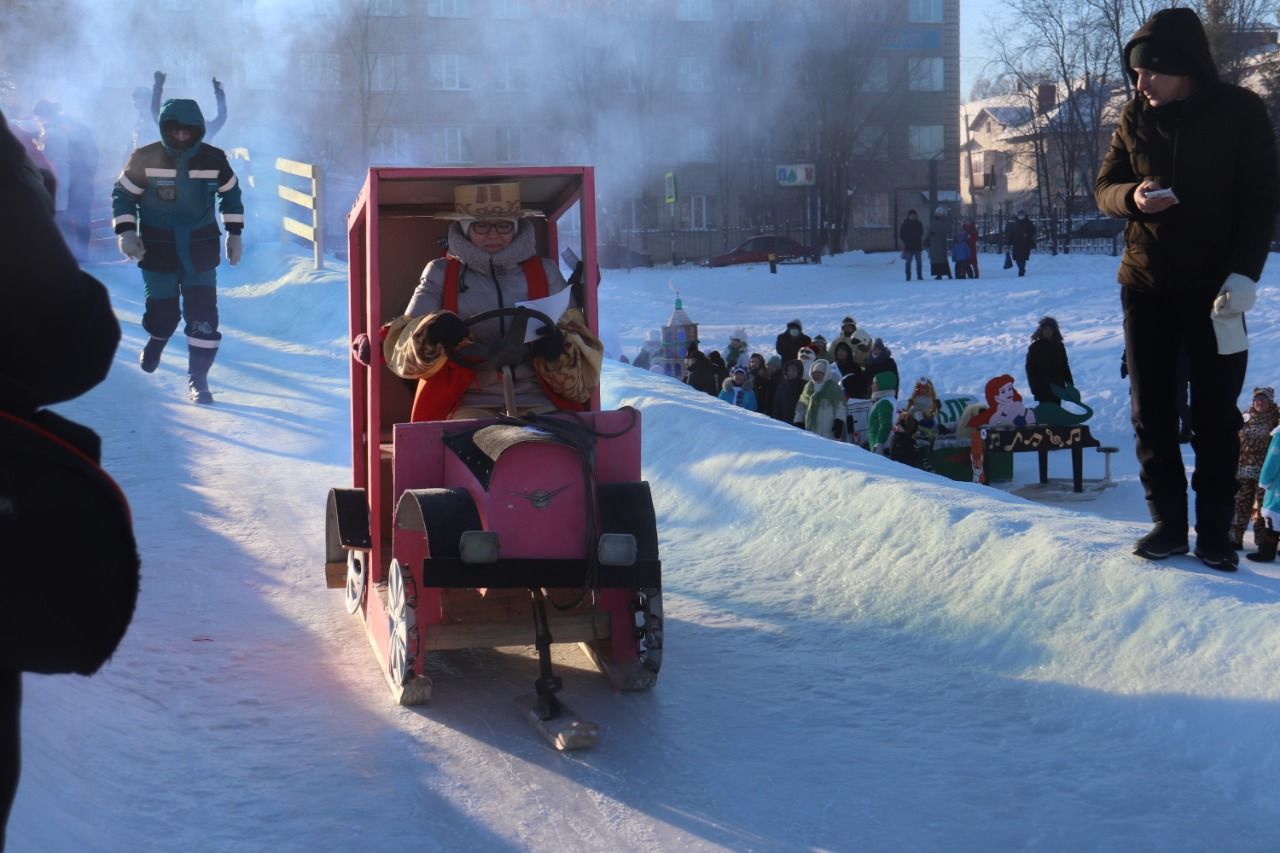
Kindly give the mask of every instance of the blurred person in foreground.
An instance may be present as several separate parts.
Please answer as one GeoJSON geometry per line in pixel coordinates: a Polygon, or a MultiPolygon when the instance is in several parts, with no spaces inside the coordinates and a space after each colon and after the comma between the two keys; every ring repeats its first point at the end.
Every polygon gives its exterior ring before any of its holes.
{"type": "MultiPolygon", "coordinates": [[[[0,412],[25,421],[37,421],[39,408],[77,397],[102,381],[107,375],[121,334],[104,286],[81,271],[65,244],[53,218],[53,200],[45,189],[44,180],[0,115],[0,239],[8,277],[0,292],[0,412]],[[49,345],[50,331],[55,329],[62,345],[49,345]]],[[[4,831],[18,785],[20,762],[21,668],[8,662],[24,657],[22,637],[14,638],[12,613],[0,634],[5,639],[0,648],[0,849],[4,848],[4,831]]],[[[10,482],[0,469],[0,532],[8,538],[18,525],[30,524],[19,517],[23,484],[10,482]]],[[[34,570],[31,566],[10,565],[10,572],[34,570]]],[[[14,607],[31,606],[14,600],[14,607]]]]}
{"type": "Polygon", "coordinates": [[[1153,529],[1135,543],[1134,554],[1152,560],[1189,552],[1187,480],[1179,442],[1177,362],[1180,347],[1188,355],[1195,500],[1195,554],[1209,568],[1234,572],[1238,559],[1229,536],[1233,516],[1242,419],[1236,403],[1246,374],[1248,340],[1244,315],[1254,304],[1257,283],[1267,257],[1280,198],[1275,138],[1264,102],[1250,90],[1220,82],[1201,19],[1190,8],[1171,8],[1154,13],[1124,46],[1123,65],[1136,87],[1136,97],[1124,107],[1096,183],[1095,197],[1102,213],[1128,219],[1125,253],[1118,270],[1137,457],[1153,529]]]}

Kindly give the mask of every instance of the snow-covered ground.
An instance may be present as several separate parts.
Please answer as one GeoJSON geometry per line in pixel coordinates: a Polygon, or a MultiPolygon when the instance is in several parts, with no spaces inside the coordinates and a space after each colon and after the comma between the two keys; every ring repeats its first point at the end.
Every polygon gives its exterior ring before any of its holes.
{"type": "MultiPolygon", "coordinates": [[[[762,353],[791,317],[831,339],[846,312],[891,346],[905,381],[926,374],[943,391],[978,393],[991,375],[1021,374],[1027,340],[1041,314],[1057,316],[1098,438],[1122,448],[1113,461],[1118,485],[1087,503],[1035,504],[1000,489],[942,480],[720,403],[664,377],[608,362],[603,403],[644,411],[644,470],[656,500],[664,574],[667,646],[659,685],[645,694],[617,694],[572,650],[564,695],[604,730],[590,752],[557,755],[519,718],[510,700],[536,677],[534,657],[492,649],[433,655],[434,700],[417,709],[394,706],[359,625],[323,581],[323,511],[328,487],[349,484],[345,269],[310,272],[305,257],[270,244],[253,246],[241,268],[220,270],[224,344],[211,378],[218,405],[198,408],[184,401],[185,352],[173,345],[154,376],[136,369],[142,286],[133,266],[98,264],[127,333],[108,381],[62,410],[103,433],[106,463],[131,498],[145,572],[137,617],[117,655],[96,677],[26,677],[23,780],[8,832],[12,850],[603,850],[1280,849],[1280,573],[1245,562],[1237,575],[1215,574],[1190,557],[1150,564],[1128,554],[1146,519],[1126,419],[1114,258],[1035,255],[1021,280],[984,254],[982,280],[904,283],[896,257],[851,255],[808,266],[606,272],[600,302],[606,340],[629,355],[669,315],[676,287],[710,351],[740,326],[762,353]]],[[[1280,267],[1272,265],[1261,287],[1247,388],[1280,380],[1280,267]]],[[[1014,486],[1036,479],[1034,455],[1018,456],[1014,486]]],[[[48,572],[53,606],[59,548],[50,542],[48,572]]],[[[1088,451],[1085,476],[1101,475],[1102,457],[1088,451]]],[[[1051,475],[1066,476],[1069,459],[1052,459],[1051,475]]]]}

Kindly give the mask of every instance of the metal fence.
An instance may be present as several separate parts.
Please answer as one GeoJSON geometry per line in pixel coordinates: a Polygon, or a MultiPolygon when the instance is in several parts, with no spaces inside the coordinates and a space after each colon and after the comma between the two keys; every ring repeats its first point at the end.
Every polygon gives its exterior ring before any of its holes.
{"type": "MultiPolygon", "coordinates": [[[[1056,212],[1048,216],[1029,216],[1036,228],[1036,250],[1051,254],[1068,253],[1119,255],[1124,247],[1124,220],[1098,216],[1078,216],[1068,219],[1064,214],[1056,212]]],[[[973,221],[978,229],[980,251],[996,252],[1007,247],[1004,242],[1005,229],[1015,217],[1000,214],[968,218],[964,221],[973,221]]]]}

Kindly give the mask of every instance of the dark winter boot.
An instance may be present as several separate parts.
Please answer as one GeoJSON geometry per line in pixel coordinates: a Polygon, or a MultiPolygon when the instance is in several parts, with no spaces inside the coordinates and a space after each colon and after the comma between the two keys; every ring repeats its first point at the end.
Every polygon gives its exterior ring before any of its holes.
{"type": "Polygon", "coordinates": [[[1206,566],[1220,571],[1233,572],[1237,570],[1238,562],[1238,554],[1231,546],[1230,542],[1224,537],[1206,540],[1198,535],[1194,553],[1206,566]]]}
{"type": "Polygon", "coordinates": [[[1158,521],[1150,532],[1136,541],[1133,553],[1142,558],[1152,560],[1159,560],[1175,555],[1187,554],[1190,550],[1185,522],[1180,525],[1158,521]]]}
{"type": "Polygon", "coordinates": [[[139,361],[141,369],[147,373],[152,373],[157,369],[163,351],[168,342],[168,338],[160,338],[153,336],[150,337],[140,355],[139,361]]]}
{"type": "Polygon", "coordinates": [[[1234,501],[1206,499],[1197,494],[1196,501],[1196,545],[1193,553],[1208,567],[1221,571],[1235,571],[1238,564],[1238,555],[1231,541],[1229,531],[1234,515],[1234,501]]]}
{"type": "Polygon", "coordinates": [[[1258,551],[1246,554],[1247,559],[1257,562],[1272,562],[1276,559],[1277,546],[1280,541],[1280,535],[1273,528],[1269,520],[1264,520],[1255,526],[1255,540],[1258,546],[1258,551]]]}
{"type": "Polygon", "coordinates": [[[208,373],[216,357],[217,347],[208,347],[189,345],[189,357],[188,382],[190,397],[193,402],[201,404],[210,404],[214,402],[213,396],[208,386],[208,373]]]}

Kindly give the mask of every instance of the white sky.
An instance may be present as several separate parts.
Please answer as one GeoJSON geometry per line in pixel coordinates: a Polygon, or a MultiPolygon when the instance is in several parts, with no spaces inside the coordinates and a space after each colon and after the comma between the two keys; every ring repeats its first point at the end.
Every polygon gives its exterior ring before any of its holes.
{"type": "Polygon", "coordinates": [[[968,100],[972,86],[982,71],[987,59],[987,47],[984,35],[994,17],[1007,14],[1008,4],[1000,0],[960,0],[960,60],[961,74],[960,97],[962,103],[968,100]]]}

